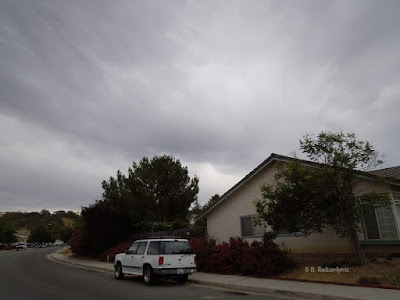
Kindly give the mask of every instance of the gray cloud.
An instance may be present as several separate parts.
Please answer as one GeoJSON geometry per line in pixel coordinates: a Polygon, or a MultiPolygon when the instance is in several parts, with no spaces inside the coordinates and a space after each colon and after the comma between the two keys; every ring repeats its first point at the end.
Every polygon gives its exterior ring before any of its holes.
{"type": "Polygon", "coordinates": [[[395,114],[399,111],[399,66],[400,38],[397,1],[334,1],[215,1],[116,1],[33,1],[1,1],[0,10],[0,122],[3,133],[0,143],[0,210],[23,210],[47,208],[79,209],[101,195],[101,180],[106,179],[120,169],[125,172],[131,163],[143,157],[166,153],[173,155],[189,166],[190,173],[200,176],[200,202],[204,203],[215,193],[221,194],[273,152],[288,155],[298,150],[298,140],[307,132],[344,130],[357,133],[359,137],[370,141],[387,156],[387,166],[399,165],[398,147],[400,122],[395,114]]]}

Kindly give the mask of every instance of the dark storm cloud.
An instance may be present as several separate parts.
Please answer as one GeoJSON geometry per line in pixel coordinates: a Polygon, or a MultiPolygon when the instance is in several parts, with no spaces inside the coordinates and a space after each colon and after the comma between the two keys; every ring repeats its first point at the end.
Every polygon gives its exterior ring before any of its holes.
{"type": "Polygon", "coordinates": [[[4,135],[0,141],[0,166],[2,171],[0,184],[1,210],[54,207],[79,209],[101,195],[100,182],[121,169],[124,173],[133,160],[164,153],[173,155],[189,166],[189,171],[200,176],[200,200],[203,204],[215,193],[222,193],[273,152],[289,155],[298,148],[298,141],[304,133],[324,130],[356,132],[361,138],[372,141],[378,150],[386,153],[389,165],[400,165],[400,159],[397,153],[400,122],[395,114],[399,109],[400,86],[399,81],[400,25],[397,16],[400,6],[397,1],[334,1],[130,1],[33,1],[1,1],[0,10],[0,122],[4,135]]]}

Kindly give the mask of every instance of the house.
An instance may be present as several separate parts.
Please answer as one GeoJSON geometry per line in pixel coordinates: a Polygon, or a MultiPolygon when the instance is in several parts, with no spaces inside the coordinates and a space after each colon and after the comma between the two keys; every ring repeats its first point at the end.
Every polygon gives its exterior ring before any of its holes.
{"type": "MultiPolygon", "coordinates": [[[[269,226],[261,219],[261,225],[255,225],[254,221],[258,217],[253,201],[257,198],[261,198],[260,184],[268,183],[273,184],[275,175],[277,171],[276,165],[293,160],[293,158],[272,153],[269,157],[220,197],[221,198],[197,216],[196,220],[206,219],[207,225],[207,232],[209,237],[215,238],[218,242],[227,241],[231,237],[239,236],[249,241],[260,240],[265,232],[269,230],[269,226]]],[[[400,253],[400,166],[371,172],[357,172],[356,176],[357,184],[354,192],[358,195],[372,191],[389,194],[391,206],[371,206],[363,221],[363,232],[359,232],[359,238],[366,253],[374,252],[391,253],[400,253]],[[394,180],[375,183],[376,175],[389,177],[394,180]]],[[[308,236],[304,236],[300,233],[294,234],[279,234],[275,242],[288,248],[294,253],[311,253],[350,254],[354,252],[350,239],[339,238],[334,231],[325,230],[323,234],[314,233],[308,236]]],[[[302,164],[311,167],[317,167],[321,164],[304,160],[300,160],[302,164]]]]}

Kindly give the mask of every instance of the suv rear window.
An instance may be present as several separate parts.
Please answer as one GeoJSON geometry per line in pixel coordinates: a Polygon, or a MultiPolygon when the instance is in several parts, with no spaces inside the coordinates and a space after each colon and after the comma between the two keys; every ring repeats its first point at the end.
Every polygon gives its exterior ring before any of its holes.
{"type": "Polygon", "coordinates": [[[147,254],[151,255],[164,254],[193,254],[193,251],[188,241],[153,241],[152,243],[151,241],[148,249],[147,254]]]}

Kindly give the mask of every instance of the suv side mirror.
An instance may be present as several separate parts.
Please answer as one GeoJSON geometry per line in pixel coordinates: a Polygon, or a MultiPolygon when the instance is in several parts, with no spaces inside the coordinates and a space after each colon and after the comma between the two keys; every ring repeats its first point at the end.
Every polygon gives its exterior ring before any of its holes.
{"type": "Polygon", "coordinates": [[[125,251],[125,254],[129,254],[129,249],[125,249],[124,253],[125,251]]]}

